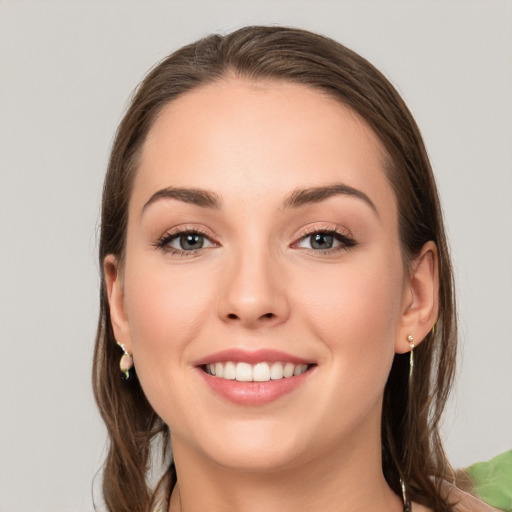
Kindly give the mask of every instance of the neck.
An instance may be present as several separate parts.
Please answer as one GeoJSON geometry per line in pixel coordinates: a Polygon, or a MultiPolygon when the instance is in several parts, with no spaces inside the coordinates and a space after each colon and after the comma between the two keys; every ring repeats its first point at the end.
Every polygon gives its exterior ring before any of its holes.
{"type": "Polygon", "coordinates": [[[372,441],[367,438],[364,443],[348,443],[339,449],[292,466],[286,466],[270,471],[247,471],[220,466],[178,440],[173,438],[173,451],[177,470],[178,482],[172,496],[169,512],[262,512],[295,512],[302,509],[311,512],[353,512],[374,511],[399,512],[403,510],[403,503],[388,486],[383,476],[381,466],[380,437],[372,441]]]}

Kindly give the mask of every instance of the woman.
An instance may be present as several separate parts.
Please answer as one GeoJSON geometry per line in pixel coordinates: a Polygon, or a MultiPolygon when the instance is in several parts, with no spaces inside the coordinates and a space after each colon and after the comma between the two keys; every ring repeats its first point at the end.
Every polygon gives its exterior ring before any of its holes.
{"type": "Polygon", "coordinates": [[[109,511],[380,510],[478,510],[481,505],[449,488],[452,473],[438,436],[438,424],[455,370],[456,328],[451,268],[435,184],[419,130],[396,90],[368,62],[334,41],[304,31],[274,27],[248,27],[224,37],[215,35],[183,48],[160,63],[141,84],[121,124],[114,143],[104,189],[100,249],[102,273],[101,312],[95,354],[94,391],[111,439],[104,474],[104,495],[109,511]],[[147,483],[148,474],[159,476],[157,453],[167,467],[155,493],[147,483]]]}

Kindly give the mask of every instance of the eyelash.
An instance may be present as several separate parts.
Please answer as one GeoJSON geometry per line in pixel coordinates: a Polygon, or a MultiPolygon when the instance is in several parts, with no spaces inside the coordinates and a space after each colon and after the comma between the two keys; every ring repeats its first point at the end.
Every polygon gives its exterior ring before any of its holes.
{"type": "Polygon", "coordinates": [[[158,239],[156,243],[154,244],[156,248],[161,250],[166,254],[171,254],[169,255],[185,258],[194,256],[200,251],[208,248],[203,248],[188,250],[184,250],[172,247],[168,244],[182,236],[191,235],[198,235],[202,237],[214,246],[218,246],[206,233],[199,229],[195,228],[191,229],[179,229],[175,231],[165,233],[162,237],[158,239]]]}
{"type": "Polygon", "coordinates": [[[331,255],[354,248],[357,244],[356,240],[351,237],[344,231],[338,228],[333,228],[332,226],[321,227],[315,226],[303,232],[298,240],[292,244],[292,247],[296,247],[299,243],[304,241],[308,238],[318,234],[327,236],[331,236],[341,244],[337,247],[324,249],[302,248],[314,255],[331,255]]]}
{"type": "MultiPolygon", "coordinates": [[[[311,228],[302,233],[299,239],[291,244],[291,248],[297,248],[299,243],[314,235],[320,235],[331,236],[341,244],[337,247],[325,249],[302,248],[308,252],[315,255],[324,254],[330,255],[353,248],[357,245],[357,242],[343,231],[339,229],[334,229],[330,226],[325,228],[319,227],[311,228]]],[[[214,247],[219,245],[200,229],[194,228],[192,229],[182,229],[166,233],[155,242],[154,246],[161,250],[166,254],[183,258],[195,256],[198,252],[211,247],[202,247],[198,249],[185,250],[172,247],[169,244],[180,237],[188,235],[198,235],[207,240],[214,247]]]]}

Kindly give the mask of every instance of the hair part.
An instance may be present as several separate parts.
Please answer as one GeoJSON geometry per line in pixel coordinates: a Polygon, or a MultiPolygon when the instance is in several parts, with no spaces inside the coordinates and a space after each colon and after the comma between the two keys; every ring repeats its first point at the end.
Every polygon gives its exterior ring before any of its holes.
{"type": "Polygon", "coordinates": [[[99,256],[101,272],[100,311],[93,366],[93,386],[96,400],[108,430],[109,449],[104,468],[103,487],[105,501],[110,512],[148,512],[154,495],[147,481],[152,440],[164,436],[164,446],[169,445],[169,430],[147,401],[134,371],[128,382],[122,382],[118,366],[120,354],[112,331],[103,265],[106,255],[113,254],[122,263],[125,249],[129,201],[140,154],[147,136],[164,106],[191,90],[231,76],[258,81],[273,80],[297,83],[325,93],[356,112],[375,132],[387,154],[386,173],[397,198],[400,242],[406,270],[427,241],[433,241],[437,245],[439,266],[439,311],[436,327],[415,350],[415,368],[413,380],[409,382],[408,355],[396,354],[384,393],[382,424],[383,471],[389,485],[397,494],[401,493],[400,478],[405,482],[412,499],[438,511],[451,510],[440,491],[443,479],[452,481],[452,472],[443,450],[439,435],[439,423],[454,376],[457,332],[452,270],[436,185],[421,134],[410,112],[397,92],[384,76],[362,57],[331,39],[299,29],[276,27],[246,27],[225,36],[213,35],[181,48],[154,67],[138,88],[119,127],[113,144],[103,191],[99,256]]]}

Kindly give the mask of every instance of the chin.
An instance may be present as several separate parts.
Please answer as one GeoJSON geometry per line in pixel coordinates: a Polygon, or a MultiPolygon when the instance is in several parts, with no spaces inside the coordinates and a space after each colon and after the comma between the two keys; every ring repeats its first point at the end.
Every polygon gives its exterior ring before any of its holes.
{"type": "Polygon", "coordinates": [[[236,446],[226,452],[225,448],[222,452],[209,453],[211,461],[227,470],[256,474],[260,473],[262,474],[277,473],[295,467],[300,464],[300,458],[295,450],[284,450],[274,446],[264,448],[258,447],[248,447],[241,448],[236,446]]]}
{"type": "Polygon", "coordinates": [[[182,439],[176,434],[172,436],[173,452],[180,451],[187,445],[192,448],[196,455],[205,461],[229,470],[254,473],[267,473],[282,471],[300,464],[301,459],[305,459],[301,447],[312,444],[303,439],[299,432],[293,432],[281,425],[272,425],[267,422],[253,421],[228,425],[226,430],[221,428],[209,429],[208,434],[195,438],[201,441],[195,443],[191,440],[182,439]]]}

